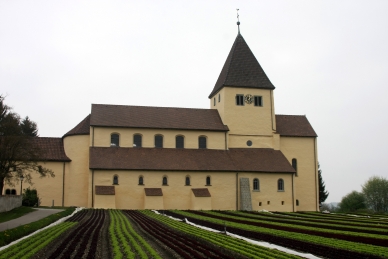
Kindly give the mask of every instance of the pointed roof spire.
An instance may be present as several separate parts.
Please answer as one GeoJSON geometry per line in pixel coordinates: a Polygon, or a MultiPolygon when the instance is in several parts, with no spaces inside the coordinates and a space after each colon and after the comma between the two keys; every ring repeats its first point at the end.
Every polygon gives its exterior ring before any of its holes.
{"type": "Polygon", "coordinates": [[[237,18],[238,22],[237,20],[238,29],[238,33],[240,36],[240,26],[239,28],[240,23],[239,18],[239,14],[238,13],[239,9],[235,9],[237,10],[237,18]]]}
{"type": "Polygon", "coordinates": [[[261,89],[275,89],[275,88],[267,76],[240,33],[239,32],[228,56],[213,90],[209,96],[210,98],[224,87],[258,88],[261,89]]]}

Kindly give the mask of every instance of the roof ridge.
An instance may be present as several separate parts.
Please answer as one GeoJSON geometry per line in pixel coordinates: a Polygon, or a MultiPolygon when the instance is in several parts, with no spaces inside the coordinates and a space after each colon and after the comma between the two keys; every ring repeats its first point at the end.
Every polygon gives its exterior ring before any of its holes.
{"type": "Polygon", "coordinates": [[[183,109],[200,110],[213,110],[215,109],[203,108],[196,108],[178,107],[170,107],[156,106],[152,106],[134,105],[125,105],[107,104],[91,104],[93,105],[97,105],[114,106],[131,107],[135,107],[158,108],[175,109],[183,109]]]}
{"type": "Polygon", "coordinates": [[[307,117],[306,115],[299,115],[285,114],[274,114],[277,116],[294,116],[307,117]]]}

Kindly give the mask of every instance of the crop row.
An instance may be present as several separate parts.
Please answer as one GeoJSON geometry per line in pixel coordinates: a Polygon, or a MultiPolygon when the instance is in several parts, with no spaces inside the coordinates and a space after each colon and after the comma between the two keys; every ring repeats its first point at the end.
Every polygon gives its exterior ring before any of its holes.
{"type": "Polygon", "coordinates": [[[161,258],[151,246],[138,234],[134,231],[128,219],[124,216],[122,212],[117,210],[110,210],[110,222],[109,231],[113,249],[114,258],[134,258],[137,256],[140,258],[145,259],[149,258],[148,255],[150,255],[150,258],[154,258],[161,259],[161,258]]]}
{"type": "Polygon", "coordinates": [[[204,215],[223,219],[226,218],[232,221],[237,222],[276,229],[284,230],[289,231],[300,233],[304,233],[307,231],[311,234],[318,236],[335,238],[344,240],[360,242],[375,245],[381,245],[385,246],[388,242],[388,237],[383,231],[377,234],[361,233],[356,231],[354,228],[353,231],[338,230],[335,228],[320,228],[317,226],[309,226],[275,220],[268,220],[252,216],[247,216],[240,213],[222,212],[199,212],[199,215],[204,215]]]}
{"type": "Polygon", "coordinates": [[[282,220],[293,223],[298,224],[298,222],[315,224],[318,223],[317,226],[321,225],[324,226],[332,226],[337,228],[334,229],[338,229],[337,227],[348,228],[350,232],[352,228],[353,229],[360,230],[367,230],[363,233],[373,233],[368,231],[387,232],[388,234],[388,226],[370,223],[366,223],[353,222],[341,220],[328,220],[324,217],[317,218],[313,218],[300,216],[296,213],[284,214],[286,213],[273,213],[250,211],[237,211],[240,213],[257,216],[264,218],[282,220]]]}
{"type": "Polygon", "coordinates": [[[52,227],[42,231],[37,234],[25,239],[14,245],[0,252],[0,259],[15,259],[28,258],[32,256],[56,238],[65,231],[73,226],[78,223],[72,222],[65,222],[52,227]]]}
{"type": "Polygon", "coordinates": [[[206,241],[215,245],[232,251],[247,257],[252,258],[265,258],[270,259],[277,258],[281,259],[292,258],[299,258],[295,256],[277,250],[271,249],[265,247],[254,245],[240,239],[233,238],[229,236],[219,233],[210,232],[206,230],[201,229],[182,222],[171,219],[165,216],[159,215],[155,213],[148,211],[142,211],[143,214],[147,216],[164,224],[169,227],[180,231],[187,234],[206,241]]]}
{"type": "Polygon", "coordinates": [[[372,259],[374,254],[376,256],[373,258],[388,257],[388,248],[377,246],[353,242],[316,236],[307,234],[303,234],[261,227],[240,223],[233,222],[227,219],[218,219],[207,216],[203,216],[188,212],[180,211],[172,212],[167,212],[176,216],[187,217],[194,221],[194,223],[202,224],[213,223],[215,227],[222,227],[226,222],[229,230],[227,231],[240,235],[255,239],[267,241],[287,247],[291,245],[296,249],[328,257],[327,254],[328,251],[335,251],[333,255],[343,258],[363,258],[367,255],[372,259]]]}

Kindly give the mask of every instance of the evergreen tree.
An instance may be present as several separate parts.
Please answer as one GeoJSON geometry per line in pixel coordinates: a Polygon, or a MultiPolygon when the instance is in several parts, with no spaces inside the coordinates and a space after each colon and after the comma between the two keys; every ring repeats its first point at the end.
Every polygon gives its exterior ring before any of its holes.
{"type": "Polygon", "coordinates": [[[329,194],[325,189],[325,184],[322,178],[322,171],[320,167],[320,165],[318,162],[318,171],[319,189],[319,204],[323,203],[327,198],[329,195],[329,194]]]}
{"type": "Polygon", "coordinates": [[[27,136],[35,137],[39,135],[38,134],[37,124],[29,119],[28,115],[26,118],[21,121],[20,126],[23,134],[27,136]]]}

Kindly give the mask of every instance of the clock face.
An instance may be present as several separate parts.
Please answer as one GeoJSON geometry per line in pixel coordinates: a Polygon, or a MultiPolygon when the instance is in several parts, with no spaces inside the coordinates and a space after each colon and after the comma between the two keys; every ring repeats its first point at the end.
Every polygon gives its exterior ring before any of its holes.
{"type": "Polygon", "coordinates": [[[251,104],[253,101],[253,96],[251,94],[247,94],[246,96],[245,94],[245,101],[247,104],[251,104]]]}

